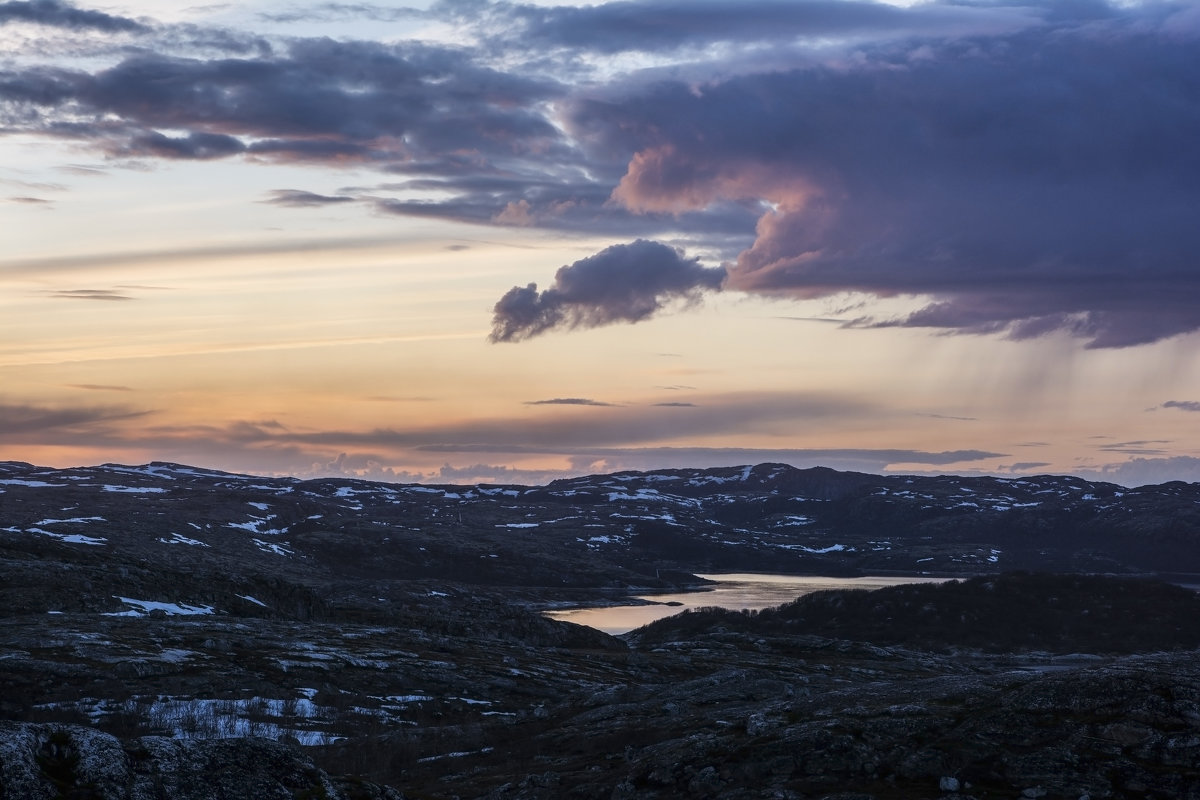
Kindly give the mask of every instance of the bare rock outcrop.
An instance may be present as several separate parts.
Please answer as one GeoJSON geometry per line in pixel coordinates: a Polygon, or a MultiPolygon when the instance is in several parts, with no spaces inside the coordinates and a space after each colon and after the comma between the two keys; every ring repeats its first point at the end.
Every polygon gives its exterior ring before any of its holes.
{"type": "Polygon", "coordinates": [[[296,800],[303,798],[330,800],[402,800],[402,795],[392,789],[328,775],[292,747],[266,739],[248,738],[196,741],[149,737],[124,741],[103,732],[81,726],[0,722],[0,800],[234,800],[296,800]]]}

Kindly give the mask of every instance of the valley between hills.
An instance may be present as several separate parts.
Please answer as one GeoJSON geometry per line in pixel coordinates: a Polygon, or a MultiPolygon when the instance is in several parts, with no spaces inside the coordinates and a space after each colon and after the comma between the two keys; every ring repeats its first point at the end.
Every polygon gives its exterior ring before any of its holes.
{"type": "Polygon", "coordinates": [[[0,799],[213,800],[220,798],[799,798],[1200,797],[1200,598],[1189,586],[1200,582],[1200,485],[1177,483],[1131,488],[1058,476],[987,478],[867,475],[778,465],[587,476],[536,486],[436,486],[256,477],[163,463],[56,470],[8,461],[0,469],[0,799]],[[697,573],[941,576],[949,582],[818,593],[757,614],[707,609],[667,618],[619,637],[544,617],[546,610],[705,587],[697,573]]]}

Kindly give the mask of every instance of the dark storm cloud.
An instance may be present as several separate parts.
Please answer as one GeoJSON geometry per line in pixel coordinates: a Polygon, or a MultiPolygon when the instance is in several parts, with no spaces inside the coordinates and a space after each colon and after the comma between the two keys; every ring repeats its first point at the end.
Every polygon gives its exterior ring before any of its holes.
{"type": "MultiPolygon", "coordinates": [[[[11,64],[0,70],[0,134],[65,138],[114,158],[153,161],[239,158],[249,162],[374,168],[399,182],[344,194],[381,213],[609,235],[616,240],[675,237],[729,259],[723,285],[714,269],[690,285],[653,294],[642,271],[610,272],[604,298],[562,299],[558,289],[515,288],[498,304],[493,340],[518,340],[552,329],[643,320],[672,298],[692,299],[716,287],[775,297],[816,298],[844,293],[921,298],[914,312],[887,318],[866,307],[840,324],[861,327],[901,326],[1029,339],[1065,332],[1095,347],[1129,347],[1200,329],[1200,149],[1200,15],[1192,2],[930,2],[902,8],[882,3],[773,0],[651,0],[557,7],[476,1],[439,3],[427,14],[476,35],[477,45],[388,44],[297,38],[270,42],[237,32],[159,25],[140,49],[94,70],[11,64]],[[617,51],[665,52],[692,59],[624,73],[617,51]]],[[[103,31],[143,24],[47,0],[0,3],[0,20],[33,19],[103,31]]],[[[383,19],[393,12],[371,3],[313,6],[316,16],[383,19]]],[[[284,205],[319,205],[318,195],[277,198],[284,205]]]]}
{"type": "Polygon", "coordinates": [[[290,43],[286,53],[252,58],[180,58],[154,53],[139,54],[94,73],[45,67],[0,72],[0,120],[10,130],[87,140],[110,153],[180,158],[216,158],[248,153],[264,159],[324,164],[375,162],[382,164],[425,158],[436,160],[447,152],[473,152],[477,161],[553,154],[563,135],[534,106],[562,93],[556,82],[502,72],[477,64],[466,52],[417,44],[395,45],[304,38],[290,43]],[[162,129],[184,132],[167,136],[162,129]]]}
{"type": "MultiPolygon", "coordinates": [[[[922,34],[933,32],[965,33],[1033,24],[1036,20],[1026,8],[970,9],[951,3],[925,3],[908,10],[882,3],[835,0],[760,0],[749,2],[701,0],[647,0],[640,2],[613,2],[583,6],[542,6],[500,3],[488,6],[487,25],[503,29],[505,37],[519,37],[522,42],[558,48],[613,54],[627,51],[658,52],[675,48],[704,47],[715,42],[752,41],[761,43],[848,36],[922,34]]],[[[479,10],[469,6],[470,12],[459,15],[460,21],[469,23],[479,10]]]]}
{"type": "Polygon", "coordinates": [[[246,151],[246,146],[235,137],[212,133],[194,132],[184,136],[172,137],[156,132],[149,132],[134,137],[122,155],[141,156],[153,156],[171,159],[180,159],[203,160],[221,158],[246,151]]]}
{"type": "Polygon", "coordinates": [[[137,32],[145,30],[145,26],[135,20],[106,14],[102,12],[77,8],[73,5],[55,0],[29,0],[29,1],[0,2],[0,25],[11,22],[29,22],[48,26],[81,30],[92,30],[106,32],[137,32]]]}
{"type": "Polygon", "coordinates": [[[516,163],[499,158],[493,162],[449,151],[439,158],[388,164],[384,169],[397,175],[414,175],[409,179],[360,190],[382,213],[498,225],[610,234],[623,237],[658,234],[665,230],[685,231],[719,249],[727,249],[731,257],[752,242],[751,232],[760,209],[745,204],[716,202],[709,207],[693,211],[656,213],[634,212],[611,202],[611,192],[625,170],[625,162],[583,161],[581,152],[558,146],[558,152],[516,163]],[[397,191],[418,199],[399,200],[385,195],[397,191]]]}
{"type": "Polygon", "coordinates": [[[699,85],[669,81],[597,93],[572,105],[571,130],[597,147],[634,153],[613,198],[631,210],[652,213],[694,211],[717,201],[758,199],[772,204],[758,222],[757,241],[732,264],[727,289],[811,298],[852,291],[882,296],[932,296],[926,307],[902,319],[860,318],[857,325],[899,325],[1032,338],[1060,330],[1087,339],[1091,347],[1118,347],[1150,342],[1200,328],[1200,261],[1200,149],[1200,20],[1183,5],[1159,4],[1122,10],[1089,3],[1087,19],[1059,18],[1017,33],[867,45],[836,65],[743,75],[699,85]]]}
{"type": "Polygon", "coordinates": [[[588,328],[620,322],[636,322],[649,318],[671,301],[693,302],[703,290],[717,291],[725,277],[724,269],[702,267],[696,259],[685,258],[679,250],[657,242],[637,240],[629,244],[612,246],[594,255],[560,268],[551,287],[539,292],[535,284],[512,288],[495,304],[491,342],[519,341],[555,329],[588,328]]]}
{"type": "Polygon", "coordinates": [[[1167,408],[1176,409],[1189,412],[1200,412],[1200,402],[1196,401],[1168,401],[1162,404],[1162,408],[1167,408]]]}

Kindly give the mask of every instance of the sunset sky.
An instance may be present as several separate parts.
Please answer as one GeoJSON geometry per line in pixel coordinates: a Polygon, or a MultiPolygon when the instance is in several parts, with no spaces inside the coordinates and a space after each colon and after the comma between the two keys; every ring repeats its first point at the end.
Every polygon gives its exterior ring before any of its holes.
{"type": "Polygon", "coordinates": [[[0,458],[56,466],[165,460],[235,471],[444,482],[541,482],[574,473],[774,461],[876,472],[1071,473],[1130,485],[1200,477],[1200,2],[744,0],[630,0],[594,4],[482,0],[400,3],[265,1],[207,5],[167,0],[73,4],[56,0],[0,1],[0,458]]]}

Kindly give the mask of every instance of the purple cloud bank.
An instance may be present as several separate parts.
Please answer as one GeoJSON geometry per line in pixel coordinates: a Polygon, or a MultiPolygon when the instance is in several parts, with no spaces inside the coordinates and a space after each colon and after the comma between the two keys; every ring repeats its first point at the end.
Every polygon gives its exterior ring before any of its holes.
{"type": "MultiPolygon", "coordinates": [[[[669,303],[719,289],[800,299],[854,293],[920,298],[918,310],[894,319],[866,310],[852,325],[915,327],[1026,338],[1066,332],[1093,347],[1130,347],[1200,330],[1200,147],[1200,16],[1193,2],[927,2],[906,9],[875,2],[625,0],[584,7],[551,7],[502,2],[436,4],[424,15],[457,26],[470,41],[462,46],[294,38],[271,41],[241,32],[143,23],[51,0],[0,3],[0,22],[34,22],[69,34],[138,34],[138,50],[110,49],[70,66],[14,58],[0,70],[0,134],[67,139],[116,160],[242,160],[377,171],[381,182],[328,194],[281,189],[271,202],[298,207],[355,201],[375,212],[608,235],[623,243],[573,265],[546,291],[516,286],[497,303],[493,341],[516,341],[551,330],[645,320],[669,303]],[[706,268],[651,240],[668,238],[724,257],[724,267],[706,268]],[[660,66],[625,70],[627,53],[660,66]],[[645,256],[632,268],[616,248],[631,248],[645,256]]],[[[354,16],[357,6],[340,5],[337,18],[354,16]]],[[[364,20],[380,11],[363,5],[364,20]]]]}

